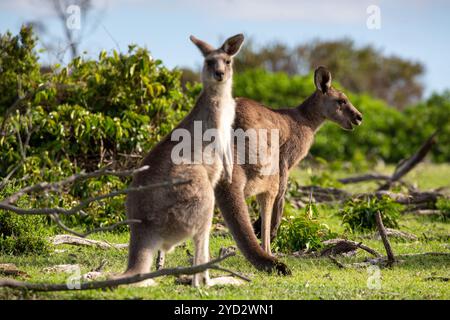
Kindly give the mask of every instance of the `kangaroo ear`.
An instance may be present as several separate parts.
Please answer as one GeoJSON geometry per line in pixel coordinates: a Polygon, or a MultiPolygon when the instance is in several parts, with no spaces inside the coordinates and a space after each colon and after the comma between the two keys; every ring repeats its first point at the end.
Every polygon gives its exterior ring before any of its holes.
{"type": "Polygon", "coordinates": [[[224,51],[229,55],[231,56],[235,56],[239,51],[244,41],[244,35],[242,34],[238,34],[229,38],[225,41],[220,49],[224,51]]]}
{"type": "Polygon", "coordinates": [[[326,93],[331,86],[331,83],[332,79],[331,74],[327,69],[327,68],[323,66],[319,66],[315,71],[314,78],[315,87],[323,93],[326,93]]]}
{"type": "Polygon", "coordinates": [[[199,39],[198,39],[192,35],[191,34],[190,39],[199,49],[203,55],[203,56],[207,56],[210,53],[215,50],[212,46],[205,42],[199,39]]]}

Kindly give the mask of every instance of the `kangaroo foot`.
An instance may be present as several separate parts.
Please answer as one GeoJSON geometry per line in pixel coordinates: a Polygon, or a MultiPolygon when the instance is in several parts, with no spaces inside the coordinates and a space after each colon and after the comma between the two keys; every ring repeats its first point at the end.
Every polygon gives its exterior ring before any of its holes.
{"type": "Polygon", "coordinates": [[[292,274],[292,272],[287,265],[282,262],[278,261],[276,261],[275,264],[275,269],[278,275],[287,276],[293,275],[292,274]]]}

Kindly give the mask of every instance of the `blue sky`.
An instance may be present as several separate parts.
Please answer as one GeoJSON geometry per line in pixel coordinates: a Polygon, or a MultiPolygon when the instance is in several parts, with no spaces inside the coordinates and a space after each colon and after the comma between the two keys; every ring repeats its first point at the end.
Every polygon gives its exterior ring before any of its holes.
{"type": "MultiPolygon", "coordinates": [[[[80,48],[87,51],[88,55],[96,56],[101,49],[111,50],[119,48],[125,52],[128,44],[133,43],[147,47],[155,58],[162,59],[168,67],[182,66],[199,67],[202,57],[188,39],[191,33],[217,46],[225,37],[242,32],[257,43],[262,44],[273,41],[281,41],[291,45],[315,39],[335,39],[345,37],[353,38],[357,45],[372,44],[387,54],[394,54],[410,59],[422,62],[427,69],[423,81],[428,96],[432,91],[441,91],[450,87],[447,76],[450,71],[450,1],[440,0],[400,0],[394,1],[372,0],[308,1],[302,0],[130,0],[94,0],[95,10],[87,21],[81,21],[81,31],[84,35],[80,48]],[[369,5],[376,5],[380,8],[381,18],[381,28],[377,30],[369,30],[366,25],[369,14],[365,11],[369,5]]],[[[1,0],[0,5],[0,33],[10,30],[16,33],[24,21],[43,21],[56,40],[61,31],[60,22],[56,20],[46,0],[1,0]]],[[[42,60],[56,59],[43,55],[42,60]]]]}

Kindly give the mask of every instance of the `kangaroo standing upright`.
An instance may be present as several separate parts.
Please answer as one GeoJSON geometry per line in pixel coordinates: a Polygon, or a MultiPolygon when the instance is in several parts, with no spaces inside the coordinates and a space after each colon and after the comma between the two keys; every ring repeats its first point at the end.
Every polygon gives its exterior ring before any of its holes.
{"type": "MultiPolygon", "coordinates": [[[[354,125],[359,125],[362,120],[362,114],[353,106],[344,93],[335,89],[331,85],[331,74],[326,68],[320,67],[315,70],[314,81],[317,90],[297,108],[276,110],[268,108],[252,100],[243,98],[237,98],[236,114],[234,127],[245,131],[249,129],[260,130],[279,130],[279,151],[273,161],[277,161],[278,170],[275,174],[265,175],[262,170],[264,166],[260,163],[234,165],[232,183],[222,180],[215,189],[216,201],[233,236],[241,251],[252,264],[259,269],[265,270],[280,269],[280,264],[271,254],[270,248],[271,236],[274,237],[281,220],[289,172],[294,166],[306,156],[313,142],[315,134],[326,119],[335,122],[345,129],[351,130],[354,125]],[[245,198],[255,194],[260,207],[261,217],[255,224],[255,231],[261,230],[262,248],[259,244],[252,227],[245,198]]],[[[255,152],[246,145],[246,153],[255,152]]],[[[238,153],[235,146],[235,160],[238,153]]]]}
{"type": "MultiPolygon", "coordinates": [[[[238,52],[244,40],[244,36],[240,34],[229,38],[218,50],[191,35],[191,41],[199,48],[205,59],[202,74],[203,88],[194,107],[187,117],[146,156],[142,163],[150,168],[134,175],[131,187],[138,187],[174,179],[183,179],[191,181],[186,184],[129,193],[126,202],[127,219],[138,219],[142,222],[130,226],[130,240],[128,266],[123,276],[149,272],[156,250],[169,251],[180,242],[188,238],[193,238],[195,247],[194,265],[205,263],[209,260],[209,236],[214,206],[214,187],[223,176],[230,182],[232,171],[231,146],[230,141],[235,112],[235,102],[232,96],[232,59],[238,52]],[[179,138],[179,132],[188,134],[191,155],[183,154],[181,162],[174,163],[174,151],[178,142],[171,140],[179,138]],[[202,158],[205,150],[212,143],[203,141],[203,135],[210,129],[216,129],[218,135],[215,142],[216,152],[208,153],[212,156],[208,159],[202,158]],[[200,124],[200,137],[194,135],[200,124]]],[[[207,284],[209,280],[208,271],[194,275],[193,285],[207,284]]]]}

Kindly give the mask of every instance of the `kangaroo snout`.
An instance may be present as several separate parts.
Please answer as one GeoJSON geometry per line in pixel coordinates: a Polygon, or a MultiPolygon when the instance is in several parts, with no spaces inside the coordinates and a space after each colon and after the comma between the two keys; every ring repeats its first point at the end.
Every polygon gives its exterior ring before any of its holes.
{"type": "Polygon", "coordinates": [[[355,112],[354,116],[352,120],[352,123],[358,126],[361,125],[362,121],[363,117],[362,119],[362,114],[359,112],[355,112]]]}
{"type": "Polygon", "coordinates": [[[214,78],[218,81],[223,81],[224,77],[224,73],[225,75],[224,71],[216,71],[214,74],[214,78]]]}

